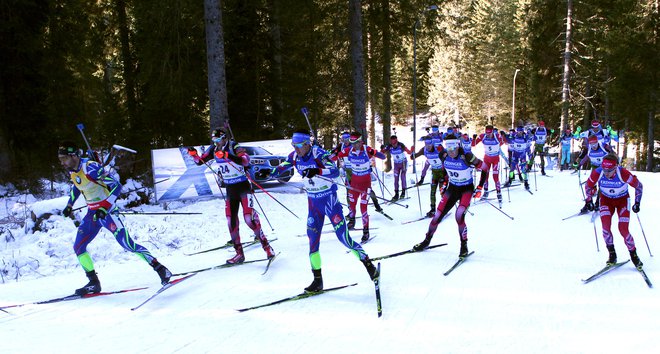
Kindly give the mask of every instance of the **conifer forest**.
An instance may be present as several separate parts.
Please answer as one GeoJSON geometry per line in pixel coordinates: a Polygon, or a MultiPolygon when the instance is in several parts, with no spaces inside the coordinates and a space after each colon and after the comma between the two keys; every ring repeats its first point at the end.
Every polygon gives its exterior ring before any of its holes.
{"type": "Polygon", "coordinates": [[[388,140],[393,125],[411,126],[413,115],[424,115],[440,126],[458,125],[467,130],[482,132],[486,123],[502,129],[544,121],[546,126],[557,131],[587,129],[594,119],[612,127],[624,138],[623,157],[636,160],[636,170],[658,170],[657,129],[660,84],[659,8],[657,0],[286,0],[0,0],[0,182],[27,186],[33,181],[62,173],[56,154],[59,141],[72,140],[85,147],[76,124],[82,123],[94,150],[118,144],[140,151],[134,174],[148,174],[150,149],[207,143],[211,129],[229,124],[238,142],[288,138],[294,130],[309,127],[300,109],[307,106],[312,129],[324,145],[330,145],[343,130],[361,131],[375,147],[388,140]],[[626,149],[636,145],[635,153],[626,149]]]}

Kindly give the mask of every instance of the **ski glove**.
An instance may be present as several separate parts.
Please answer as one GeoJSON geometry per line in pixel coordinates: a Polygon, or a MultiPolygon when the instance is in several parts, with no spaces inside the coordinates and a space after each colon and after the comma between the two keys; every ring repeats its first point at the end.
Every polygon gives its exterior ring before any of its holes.
{"type": "Polygon", "coordinates": [[[94,215],[93,220],[95,221],[105,219],[108,213],[106,209],[102,207],[101,207],[94,212],[94,215]]]}
{"type": "Polygon", "coordinates": [[[62,211],[62,215],[65,217],[69,217],[71,215],[72,211],[72,207],[71,205],[67,205],[62,211]]]}
{"type": "Polygon", "coordinates": [[[640,210],[640,203],[636,203],[632,206],[632,210],[634,213],[638,213],[640,210]]]}
{"type": "Polygon", "coordinates": [[[195,157],[193,156],[198,156],[198,152],[197,151],[194,147],[188,147],[187,150],[188,148],[188,153],[189,155],[195,157]]]}
{"type": "Polygon", "coordinates": [[[302,172],[302,177],[310,178],[310,179],[317,175],[320,175],[321,173],[320,169],[316,168],[310,168],[303,171],[302,172]]]}
{"type": "Polygon", "coordinates": [[[478,186],[475,191],[473,197],[474,199],[478,199],[481,198],[483,191],[483,186],[478,186]]]}
{"type": "Polygon", "coordinates": [[[596,210],[595,209],[595,206],[593,202],[593,201],[590,200],[586,202],[586,204],[587,210],[592,211],[596,210]]]}

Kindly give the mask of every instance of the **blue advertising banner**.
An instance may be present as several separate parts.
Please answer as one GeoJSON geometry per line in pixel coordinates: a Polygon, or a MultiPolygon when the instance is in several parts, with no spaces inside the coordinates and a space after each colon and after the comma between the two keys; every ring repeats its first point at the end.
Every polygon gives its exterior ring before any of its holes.
{"type": "MultiPolygon", "coordinates": [[[[155,182],[164,181],[155,185],[155,194],[156,202],[162,202],[183,199],[191,199],[203,197],[212,197],[216,196],[220,197],[221,193],[213,171],[205,165],[197,166],[188,152],[187,147],[181,147],[177,148],[172,148],[152,150],[152,166],[155,182]]],[[[196,146],[197,150],[201,153],[205,150],[206,146],[196,146]]]]}

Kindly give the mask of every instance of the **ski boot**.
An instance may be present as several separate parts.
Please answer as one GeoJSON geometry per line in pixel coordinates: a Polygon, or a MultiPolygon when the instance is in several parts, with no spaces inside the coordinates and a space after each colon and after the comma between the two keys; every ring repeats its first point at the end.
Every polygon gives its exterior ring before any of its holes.
{"type": "Polygon", "coordinates": [[[429,246],[431,239],[432,236],[430,236],[427,234],[426,233],[425,239],[421,242],[413,246],[413,251],[418,252],[423,250],[427,247],[429,246]]]}
{"type": "Polygon", "coordinates": [[[502,202],[502,195],[500,190],[498,190],[497,193],[497,198],[499,203],[501,204],[502,202]]]}
{"type": "Polygon", "coordinates": [[[399,199],[404,199],[406,197],[405,192],[406,194],[405,190],[403,190],[400,195],[399,199]]]}
{"type": "Polygon", "coordinates": [[[524,187],[526,190],[530,190],[530,188],[529,184],[527,180],[524,180],[524,187]]]}
{"type": "Polygon", "coordinates": [[[323,290],[323,281],[321,271],[321,269],[314,269],[312,270],[314,277],[314,278],[312,282],[309,286],[304,289],[305,292],[318,292],[323,290]]]}
{"type": "Polygon", "coordinates": [[[258,240],[262,246],[263,249],[266,253],[268,259],[271,259],[275,257],[275,253],[273,249],[269,244],[269,242],[261,230],[259,234],[260,235],[256,236],[255,235],[255,240],[258,240]]]}
{"type": "Polygon", "coordinates": [[[366,227],[364,230],[363,228],[363,235],[361,239],[362,244],[363,243],[368,241],[370,237],[369,231],[366,227]]]}
{"type": "Polygon", "coordinates": [[[349,217],[348,219],[347,228],[350,230],[354,229],[356,222],[355,217],[349,217]]]}
{"type": "Polygon", "coordinates": [[[364,265],[372,281],[377,279],[379,277],[379,273],[377,269],[367,255],[364,260],[361,261],[364,265]]]}
{"type": "Polygon", "coordinates": [[[434,206],[433,205],[430,211],[426,213],[426,217],[432,218],[435,214],[435,210],[436,211],[434,206]]]}
{"type": "Polygon", "coordinates": [[[96,272],[92,270],[85,273],[89,281],[87,284],[81,288],[75,290],[75,294],[82,296],[82,295],[100,293],[101,291],[101,285],[96,272]]]}
{"type": "Polygon", "coordinates": [[[242,263],[246,260],[245,259],[242,246],[239,242],[233,246],[236,252],[234,256],[226,261],[227,264],[237,264],[242,263]]]}
{"type": "Polygon", "coordinates": [[[637,255],[636,250],[637,249],[632,249],[634,250],[629,251],[631,260],[638,270],[642,270],[643,264],[642,262],[637,255]]]}
{"type": "Polygon", "coordinates": [[[170,279],[172,275],[171,271],[155,259],[150,263],[155,272],[156,271],[160,278],[162,286],[168,284],[170,279]]]}
{"type": "Polygon", "coordinates": [[[396,191],[395,192],[395,193],[393,197],[390,201],[393,202],[397,201],[399,198],[399,194],[398,190],[396,191]]]}
{"type": "Polygon", "coordinates": [[[543,167],[541,169],[541,174],[544,176],[546,176],[546,173],[543,167]]]}
{"type": "Polygon", "coordinates": [[[459,253],[459,258],[463,258],[467,256],[468,254],[467,239],[461,239],[461,245],[459,253]]]}
{"type": "Polygon", "coordinates": [[[423,184],[425,177],[426,176],[422,176],[418,182],[417,181],[416,186],[421,186],[423,184]]]}
{"type": "Polygon", "coordinates": [[[481,199],[488,199],[489,193],[489,191],[485,188],[484,187],[485,191],[484,191],[482,196],[481,199]]]}
{"type": "Polygon", "coordinates": [[[607,263],[606,261],[606,266],[611,266],[617,263],[617,256],[615,250],[614,245],[606,245],[607,249],[609,253],[609,257],[607,263]]]}
{"type": "Polygon", "coordinates": [[[507,181],[503,186],[503,188],[507,188],[510,187],[514,180],[514,179],[510,177],[507,181]]]}

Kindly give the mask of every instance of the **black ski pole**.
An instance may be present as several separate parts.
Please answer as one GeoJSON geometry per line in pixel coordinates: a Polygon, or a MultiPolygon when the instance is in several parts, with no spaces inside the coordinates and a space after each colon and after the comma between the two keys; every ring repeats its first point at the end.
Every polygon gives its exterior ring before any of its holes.
{"type": "Polygon", "coordinates": [[[652,253],[651,253],[649,245],[640,219],[638,213],[635,213],[637,217],[638,222],[644,238],[645,240],[646,245],[650,255],[650,257],[653,257],[652,253]]]}
{"type": "Polygon", "coordinates": [[[484,200],[486,203],[490,205],[501,213],[508,217],[509,219],[514,220],[514,218],[499,208],[497,207],[489,201],[488,200],[484,200]]]}
{"type": "Polygon", "coordinates": [[[271,228],[271,231],[274,231],[274,229],[267,216],[258,199],[255,193],[253,193],[253,196],[262,213],[266,219],[266,220],[271,228]]]}

